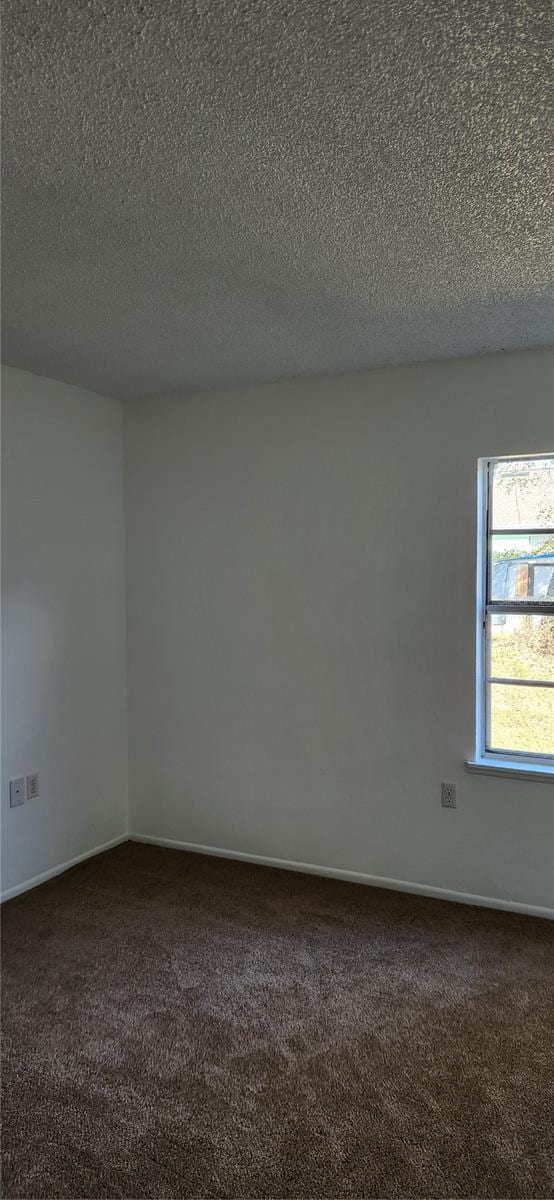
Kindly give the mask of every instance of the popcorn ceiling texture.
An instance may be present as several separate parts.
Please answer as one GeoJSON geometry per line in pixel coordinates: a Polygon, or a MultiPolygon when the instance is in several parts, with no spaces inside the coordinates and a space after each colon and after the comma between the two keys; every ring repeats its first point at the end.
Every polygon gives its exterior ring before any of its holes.
{"type": "Polygon", "coordinates": [[[184,390],[544,344],[550,341],[548,192],[546,148],[549,4],[544,0],[145,0],[7,0],[4,10],[4,362],[121,396],[184,390]]]}

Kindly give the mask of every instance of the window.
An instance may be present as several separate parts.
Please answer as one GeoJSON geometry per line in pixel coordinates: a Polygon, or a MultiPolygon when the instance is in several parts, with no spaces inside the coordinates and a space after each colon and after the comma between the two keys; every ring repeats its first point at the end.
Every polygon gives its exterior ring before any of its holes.
{"type": "Polygon", "coordinates": [[[477,714],[477,763],[518,765],[522,768],[554,767],[554,455],[482,460],[480,464],[480,513],[478,611],[477,714]]]}

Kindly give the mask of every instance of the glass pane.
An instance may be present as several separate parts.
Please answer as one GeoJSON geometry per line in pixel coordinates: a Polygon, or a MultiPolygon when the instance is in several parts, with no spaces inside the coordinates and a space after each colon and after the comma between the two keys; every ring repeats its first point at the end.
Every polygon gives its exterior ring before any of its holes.
{"type": "Polygon", "coordinates": [[[554,532],[551,536],[527,534],[507,536],[500,534],[493,534],[491,538],[491,560],[490,599],[500,601],[533,601],[554,602],[554,532]]]}
{"type": "Polygon", "coordinates": [[[554,681],[554,616],[499,614],[495,614],[489,617],[489,674],[495,677],[554,681]]]}
{"type": "Polygon", "coordinates": [[[489,688],[490,718],[490,730],[489,749],[552,755],[554,751],[554,688],[491,684],[489,688]]]}
{"type": "Polygon", "coordinates": [[[501,462],[493,464],[492,487],[492,508],[491,529],[548,528],[554,527],[554,456],[538,459],[501,462]]]}

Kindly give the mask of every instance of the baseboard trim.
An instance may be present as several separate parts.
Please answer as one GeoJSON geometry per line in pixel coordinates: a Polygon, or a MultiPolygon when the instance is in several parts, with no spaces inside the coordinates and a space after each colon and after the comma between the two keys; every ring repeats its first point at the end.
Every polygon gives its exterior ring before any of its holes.
{"type": "Polygon", "coordinates": [[[130,834],[124,833],[116,838],[93,848],[63,863],[57,865],[38,875],[6,889],[0,893],[0,902],[3,903],[22,893],[32,889],[88,859],[95,856],[129,840],[130,834]]]}
{"type": "Polygon", "coordinates": [[[390,890],[405,892],[458,903],[501,910],[554,920],[554,909],[499,898],[476,895],[409,881],[400,880],[331,867],[292,860],[288,860],[143,834],[130,832],[129,837],[131,841],[187,851],[194,853],[248,862],[286,870],[342,880],[390,890]]]}

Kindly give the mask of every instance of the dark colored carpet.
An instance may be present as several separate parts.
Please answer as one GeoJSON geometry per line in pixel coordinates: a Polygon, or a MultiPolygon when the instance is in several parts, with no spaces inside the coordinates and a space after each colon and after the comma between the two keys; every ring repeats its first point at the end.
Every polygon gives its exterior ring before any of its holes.
{"type": "Polygon", "coordinates": [[[5,1197],[199,1197],[426,1197],[551,1197],[548,1142],[552,1030],[549,990],[553,930],[548,922],[128,843],[8,903],[3,910],[4,1192],[5,1197]]]}

